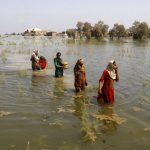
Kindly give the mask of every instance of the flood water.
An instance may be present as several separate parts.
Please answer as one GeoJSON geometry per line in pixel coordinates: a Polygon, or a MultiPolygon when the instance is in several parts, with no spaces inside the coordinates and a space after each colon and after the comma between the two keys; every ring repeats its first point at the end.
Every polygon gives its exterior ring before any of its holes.
{"type": "Polygon", "coordinates": [[[131,39],[127,39],[116,41],[90,42],[86,41],[70,41],[60,38],[36,37],[8,36],[2,36],[0,39],[0,150],[92,150],[96,150],[100,149],[105,150],[146,150],[150,149],[150,65],[150,41],[134,41],[131,39]],[[119,67],[120,82],[115,83],[115,101],[114,105],[102,105],[97,102],[96,98],[97,94],[98,80],[107,64],[110,59],[115,59],[119,67]],[[78,58],[83,58],[85,62],[87,74],[88,86],[85,92],[76,94],[74,91],[74,83],[73,68],[78,58]],[[40,55],[45,56],[48,61],[48,65],[45,71],[32,72],[30,58],[33,50],[40,49],[40,55]],[[62,54],[62,60],[69,62],[69,68],[64,71],[64,77],[59,79],[54,77],[54,70],[53,59],[59,50],[62,54]]]}

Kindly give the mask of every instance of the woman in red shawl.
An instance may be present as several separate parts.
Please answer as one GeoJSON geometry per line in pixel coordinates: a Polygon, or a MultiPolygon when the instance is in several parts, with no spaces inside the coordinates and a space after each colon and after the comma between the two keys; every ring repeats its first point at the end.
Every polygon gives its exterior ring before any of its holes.
{"type": "Polygon", "coordinates": [[[85,86],[87,86],[86,76],[86,72],[84,64],[83,59],[79,59],[76,64],[74,68],[74,72],[75,80],[74,85],[77,93],[78,92],[79,92],[85,89],[85,86]]]}
{"type": "Polygon", "coordinates": [[[98,100],[102,98],[103,99],[105,103],[113,103],[114,101],[114,81],[119,81],[118,68],[115,61],[113,60],[111,60],[108,64],[107,68],[104,71],[101,77],[100,76],[99,85],[98,96],[98,100]]]}

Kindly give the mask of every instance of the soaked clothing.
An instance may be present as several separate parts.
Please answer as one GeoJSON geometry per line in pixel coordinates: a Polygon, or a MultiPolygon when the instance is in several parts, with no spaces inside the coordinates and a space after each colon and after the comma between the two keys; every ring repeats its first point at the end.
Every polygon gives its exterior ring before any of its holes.
{"type": "Polygon", "coordinates": [[[40,70],[41,68],[39,64],[39,56],[35,56],[37,55],[34,53],[33,53],[30,60],[31,60],[32,64],[32,70],[40,70]]]}
{"type": "Polygon", "coordinates": [[[39,64],[41,68],[41,69],[45,69],[47,64],[47,61],[45,57],[41,56],[40,55],[39,64]]]}
{"type": "Polygon", "coordinates": [[[55,72],[55,77],[62,77],[63,75],[62,61],[62,59],[60,58],[54,58],[55,72]]]}
{"type": "Polygon", "coordinates": [[[81,65],[77,63],[74,68],[74,74],[75,78],[74,85],[77,92],[85,89],[86,81],[86,74],[85,67],[83,64],[81,67],[81,65]]]}
{"type": "Polygon", "coordinates": [[[104,81],[104,83],[102,89],[102,94],[100,94],[98,95],[98,99],[99,99],[103,98],[104,102],[109,103],[113,103],[114,101],[114,79],[111,78],[108,70],[106,69],[105,69],[101,77],[100,76],[100,81],[104,81]]]}

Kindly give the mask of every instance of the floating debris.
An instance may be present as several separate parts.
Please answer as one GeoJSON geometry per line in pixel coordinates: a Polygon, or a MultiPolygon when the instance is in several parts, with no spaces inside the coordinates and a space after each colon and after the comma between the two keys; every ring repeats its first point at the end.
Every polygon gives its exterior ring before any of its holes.
{"type": "Polygon", "coordinates": [[[83,130],[84,134],[86,135],[82,137],[82,140],[85,142],[92,141],[90,142],[95,142],[97,138],[98,137],[94,134],[96,133],[91,130],[83,130]]]}
{"type": "Polygon", "coordinates": [[[135,105],[132,109],[136,112],[141,111],[143,111],[143,109],[136,106],[135,105]]]}
{"type": "Polygon", "coordinates": [[[59,107],[61,108],[56,108],[58,109],[57,113],[66,112],[74,113],[76,111],[73,109],[66,109],[59,107]]]}
{"type": "Polygon", "coordinates": [[[9,115],[14,114],[14,112],[12,112],[0,111],[0,117],[6,116],[9,115]]]}
{"type": "Polygon", "coordinates": [[[124,118],[119,117],[117,114],[112,114],[111,116],[105,115],[101,114],[103,115],[99,114],[93,114],[92,116],[97,119],[100,120],[105,120],[109,122],[110,121],[116,122],[117,124],[121,124],[125,122],[127,120],[124,118]]]}
{"type": "Polygon", "coordinates": [[[77,96],[73,96],[73,98],[78,99],[79,98],[83,98],[85,96],[81,95],[75,95],[77,96]]]}
{"type": "Polygon", "coordinates": [[[56,108],[58,109],[58,113],[65,112],[65,109],[63,108],[56,108]]]}
{"type": "Polygon", "coordinates": [[[72,113],[76,112],[75,111],[74,109],[68,109],[65,111],[72,113]]]}
{"type": "Polygon", "coordinates": [[[150,131],[150,127],[148,128],[144,128],[144,131],[150,131]]]}
{"type": "Polygon", "coordinates": [[[30,142],[28,140],[27,145],[27,150],[30,150],[30,142]]]}
{"type": "Polygon", "coordinates": [[[50,126],[58,127],[62,127],[64,125],[60,122],[55,122],[53,123],[49,123],[50,126]]]}
{"type": "Polygon", "coordinates": [[[143,95],[145,96],[141,96],[140,99],[142,101],[144,101],[150,103],[150,95],[143,95]]]}
{"type": "Polygon", "coordinates": [[[16,145],[12,145],[9,147],[14,148],[16,147],[16,145]]]}
{"type": "Polygon", "coordinates": [[[150,85],[150,81],[149,80],[145,80],[143,83],[143,86],[147,86],[150,85]]]}

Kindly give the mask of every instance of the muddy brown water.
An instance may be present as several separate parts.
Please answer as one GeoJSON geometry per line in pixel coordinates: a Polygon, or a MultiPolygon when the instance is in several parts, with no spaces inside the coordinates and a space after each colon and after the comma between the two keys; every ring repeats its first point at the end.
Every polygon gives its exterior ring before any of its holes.
{"type": "Polygon", "coordinates": [[[126,39],[118,41],[89,42],[85,41],[69,41],[61,38],[33,37],[11,36],[2,36],[0,39],[0,150],[88,150],[96,150],[100,149],[107,150],[146,150],[150,149],[150,65],[150,41],[134,41],[131,39],[126,39]],[[115,59],[119,67],[120,82],[115,83],[115,101],[114,105],[101,105],[97,103],[96,99],[98,83],[99,78],[110,59],[115,59]],[[73,84],[74,80],[73,73],[73,68],[78,58],[83,58],[87,69],[88,86],[85,92],[75,94],[73,84]],[[32,72],[30,61],[30,57],[34,49],[40,49],[40,55],[47,57],[48,62],[48,66],[45,70],[38,72],[32,72]],[[64,77],[60,79],[54,78],[54,70],[53,59],[57,51],[61,51],[63,60],[69,62],[69,68],[64,71],[64,77]]]}

